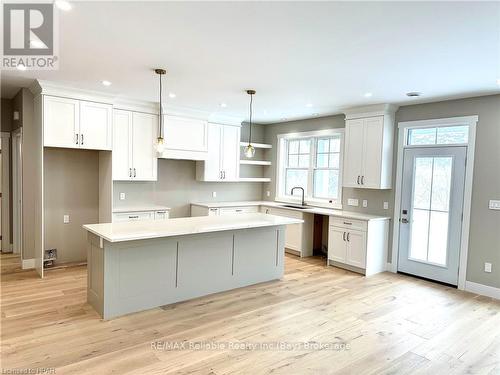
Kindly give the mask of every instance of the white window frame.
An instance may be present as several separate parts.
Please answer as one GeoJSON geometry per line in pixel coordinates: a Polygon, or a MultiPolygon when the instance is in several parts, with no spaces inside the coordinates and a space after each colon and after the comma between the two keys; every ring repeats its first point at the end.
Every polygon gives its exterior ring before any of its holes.
{"type": "Polygon", "coordinates": [[[342,189],[343,165],[344,143],[344,128],[338,128],[307,132],[302,132],[282,134],[278,134],[277,149],[276,182],[276,192],[275,201],[289,203],[301,204],[301,197],[293,197],[282,193],[285,185],[285,165],[287,158],[287,148],[285,142],[290,140],[313,139],[310,146],[311,148],[309,164],[309,171],[314,171],[316,160],[316,139],[320,138],[336,136],[340,135],[339,172],[338,198],[330,203],[330,199],[321,199],[313,197],[313,172],[308,173],[308,191],[305,197],[305,203],[312,206],[338,209],[342,209],[342,189]]]}

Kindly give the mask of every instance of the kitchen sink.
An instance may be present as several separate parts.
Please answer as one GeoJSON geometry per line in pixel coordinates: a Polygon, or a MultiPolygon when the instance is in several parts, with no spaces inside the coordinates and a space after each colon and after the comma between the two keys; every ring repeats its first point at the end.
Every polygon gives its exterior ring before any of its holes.
{"type": "Polygon", "coordinates": [[[307,209],[310,207],[306,206],[302,206],[290,205],[282,205],[282,207],[292,208],[297,209],[307,209]]]}

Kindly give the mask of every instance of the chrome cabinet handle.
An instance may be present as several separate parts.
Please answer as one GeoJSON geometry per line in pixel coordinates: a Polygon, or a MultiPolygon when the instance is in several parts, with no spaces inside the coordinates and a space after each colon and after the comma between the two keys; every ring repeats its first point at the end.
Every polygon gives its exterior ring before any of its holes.
{"type": "Polygon", "coordinates": [[[133,177],[136,177],[136,168],[134,168],[133,167],[134,175],[133,177]]]}
{"type": "Polygon", "coordinates": [[[347,232],[347,241],[350,242],[350,234],[351,233],[347,232]]]}
{"type": "Polygon", "coordinates": [[[78,146],[79,142],[79,135],[77,134],[75,134],[75,142],[78,146]]]}
{"type": "Polygon", "coordinates": [[[81,134],[81,142],[80,142],[82,146],[84,143],[84,136],[85,135],[81,134]]]}
{"type": "Polygon", "coordinates": [[[132,168],[129,168],[129,177],[132,177],[132,168]]]}
{"type": "Polygon", "coordinates": [[[359,186],[360,182],[360,177],[358,174],[357,179],[357,183],[359,186]]]}
{"type": "Polygon", "coordinates": [[[343,232],[343,241],[347,240],[346,239],[345,236],[346,238],[346,232],[343,232]]]}
{"type": "Polygon", "coordinates": [[[343,224],[348,225],[352,225],[352,222],[345,222],[344,220],[343,224]]]}
{"type": "Polygon", "coordinates": [[[223,179],[226,179],[226,173],[227,172],[223,171],[223,179]]]}
{"type": "Polygon", "coordinates": [[[224,178],[222,176],[222,171],[220,171],[219,174],[219,179],[220,179],[224,178]]]}
{"type": "Polygon", "coordinates": [[[128,216],[129,219],[137,219],[140,217],[138,216],[128,216]]]}
{"type": "Polygon", "coordinates": [[[364,176],[361,176],[361,184],[364,185],[364,176]]]}

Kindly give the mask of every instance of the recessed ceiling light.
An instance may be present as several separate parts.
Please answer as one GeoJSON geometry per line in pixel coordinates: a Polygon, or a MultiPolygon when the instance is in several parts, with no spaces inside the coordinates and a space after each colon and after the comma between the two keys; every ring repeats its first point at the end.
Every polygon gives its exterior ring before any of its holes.
{"type": "Polygon", "coordinates": [[[313,105],[312,103],[308,103],[307,102],[306,107],[310,108],[314,106],[313,105]]]}
{"type": "Polygon", "coordinates": [[[496,81],[497,85],[500,85],[500,79],[499,77],[496,81]]]}
{"type": "Polygon", "coordinates": [[[418,97],[422,95],[422,93],[418,92],[409,92],[405,94],[409,97],[418,97]]]}
{"type": "Polygon", "coordinates": [[[63,0],[56,0],[56,2],[55,3],[58,8],[64,11],[68,11],[72,9],[72,8],[71,4],[67,1],[63,0]]]}
{"type": "Polygon", "coordinates": [[[221,109],[222,108],[226,108],[227,106],[227,104],[223,102],[221,103],[220,104],[221,109]]]}
{"type": "Polygon", "coordinates": [[[107,80],[104,80],[100,83],[102,83],[102,85],[106,86],[110,86],[112,83],[111,82],[107,80]]]}
{"type": "Polygon", "coordinates": [[[22,63],[18,63],[20,64],[17,64],[17,69],[21,71],[25,71],[27,70],[26,66],[22,63]]]}
{"type": "Polygon", "coordinates": [[[31,47],[39,49],[46,48],[46,45],[42,42],[39,40],[30,40],[30,45],[31,47]]]}
{"type": "Polygon", "coordinates": [[[319,116],[319,113],[314,113],[311,115],[315,116],[319,116]]]}
{"type": "Polygon", "coordinates": [[[373,96],[374,95],[370,92],[368,92],[364,94],[364,97],[368,98],[373,96]]]}
{"type": "Polygon", "coordinates": [[[169,94],[170,99],[171,98],[176,98],[176,94],[171,92],[169,94]]]}

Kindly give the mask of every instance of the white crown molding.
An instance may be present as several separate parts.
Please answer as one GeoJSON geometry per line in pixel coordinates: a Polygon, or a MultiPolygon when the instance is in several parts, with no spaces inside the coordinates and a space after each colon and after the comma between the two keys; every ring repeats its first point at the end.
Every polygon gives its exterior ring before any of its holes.
{"type": "Polygon", "coordinates": [[[91,101],[109,104],[112,104],[115,97],[116,96],[96,91],[79,89],[44,80],[36,80],[29,88],[35,97],[39,95],[48,95],[72,98],[74,99],[91,101]]]}
{"type": "Polygon", "coordinates": [[[384,115],[388,115],[393,116],[399,107],[399,106],[392,104],[378,104],[374,105],[364,106],[345,109],[342,112],[346,115],[346,119],[352,119],[368,117],[384,115]]]}

